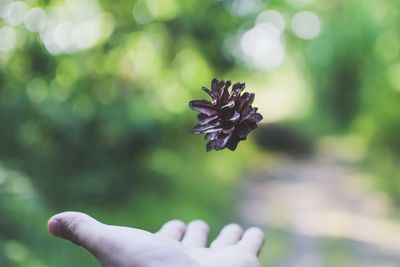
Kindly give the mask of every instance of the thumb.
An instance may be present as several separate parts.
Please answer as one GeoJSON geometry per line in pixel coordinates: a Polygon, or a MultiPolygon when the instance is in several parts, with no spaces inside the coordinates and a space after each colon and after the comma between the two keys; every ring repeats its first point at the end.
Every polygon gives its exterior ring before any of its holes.
{"type": "Polygon", "coordinates": [[[81,246],[87,249],[94,254],[98,254],[96,252],[98,249],[99,244],[101,244],[101,240],[104,236],[104,231],[105,225],[99,222],[93,218],[83,213],[77,212],[65,212],[55,215],[49,219],[48,224],[48,230],[54,235],[71,241],[76,244],[81,246]]]}

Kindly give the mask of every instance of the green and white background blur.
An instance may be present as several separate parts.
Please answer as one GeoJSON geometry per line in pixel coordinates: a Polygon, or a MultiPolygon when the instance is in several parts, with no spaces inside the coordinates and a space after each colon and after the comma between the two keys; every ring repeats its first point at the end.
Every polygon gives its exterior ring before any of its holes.
{"type": "Polygon", "coordinates": [[[81,210],[107,223],[141,227],[153,231],[165,220],[176,218],[187,220],[201,218],[209,222],[215,235],[218,228],[231,221],[261,225],[269,234],[267,246],[262,256],[263,266],[278,267],[369,267],[394,267],[400,264],[400,20],[400,2],[387,0],[372,1],[358,0],[181,0],[41,0],[22,1],[0,0],[0,267],[98,266],[94,258],[79,248],[49,236],[45,222],[54,213],[66,210],[81,210]],[[255,104],[264,117],[259,129],[233,153],[228,151],[206,153],[204,139],[189,134],[197,115],[188,108],[188,101],[207,97],[200,89],[214,78],[246,82],[248,91],[256,93],[255,104]]]}

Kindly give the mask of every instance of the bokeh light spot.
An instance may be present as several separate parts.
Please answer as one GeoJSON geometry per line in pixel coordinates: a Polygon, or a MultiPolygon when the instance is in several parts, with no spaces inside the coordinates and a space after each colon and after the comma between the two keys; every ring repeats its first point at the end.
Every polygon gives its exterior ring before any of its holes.
{"type": "Polygon", "coordinates": [[[253,28],[243,34],[241,38],[240,45],[244,60],[251,66],[259,69],[266,70],[272,70],[280,66],[284,60],[285,54],[285,49],[283,44],[280,30],[273,25],[268,23],[261,23],[263,24],[258,24],[253,28]]]}
{"type": "Polygon", "coordinates": [[[34,13],[31,9],[25,18],[26,27],[32,31],[39,31],[41,39],[49,53],[54,55],[65,54],[72,54],[93,47],[101,41],[107,39],[111,34],[114,28],[112,16],[103,13],[97,1],[93,0],[77,1],[79,0],[70,0],[50,10],[46,15],[37,9],[34,13]]]}
{"type": "Polygon", "coordinates": [[[316,38],[320,33],[321,29],[321,23],[319,18],[315,13],[307,11],[303,11],[294,15],[291,22],[292,29],[293,31],[296,35],[297,36],[302,39],[309,40],[316,38]]]}
{"type": "Polygon", "coordinates": [[[70,88],[69,88],[62,84],[56,79],[52,81],[50,86],[51,88],[52,93],[55,99],[59,100],[60,101],[66,101],[70,96],[70,92],[71,94],[70,88]]]}
{"type": "Polygon", "coordinates": [[[126,53],[120,55],[121,59],[120,58],[119,69],[120,75],[127,79],[135,80],[139,78],[140,79],[152,78],[159,69],[161,65],[162,61],[159,51],[156,47],[156,41],[150,33],[146,31],[146,33],[136,35],[132,35],[127,45],[129,47],[126,53]]]}
{"type": "Polygon", "coordinates": [[[42,8],[33,8],[27,12],[24,18],[24,24],[27,29],[31,32],[38,32],[45,27],[46,21],[46,15],[42,8]]]}
{"type": "Polygon", "coordinates": [[[144,0],[140,0],[135,3],[135,4],[132,11],[134,20],[139,24],[148,24],[154,20],[153,16],[150,11],[146,1],[144,0]]]}
{"type": "Polygon", "coordinates": [[[394,61],[400,54],[400,39],[396,32],[394,31],[389,31],[382,33],[378,38],[374,48],[376,53],[384,59],[387,63],[394,61]]]}
{"type": "Polygon", "coordinates": [[[7,26],[2,26],[4,27],[0,27],[0,37],[1,35],[0,42],[0,51],[4,52],[8,52],[12,50],[15,47],[16,43],[17,35],[16,37],[16,32],[13,27],[7,26]]]}
{"type": "Polygon", "coordinates": [[[190,97],[187,90],[184,89],[178,79],[177,75],[174,71],[168,70],[161,74],[159,78],[155,82],[154,87],[158,89],[157,93],[160,97],[160,101],[166,110],[171,113],[184,113],[187,109],[187,104],[190,99],[190,97]]]}
{"type": "Polygon", "coordinates": [[[4,12],[9,5],[12,1],[13,0],[0,0],[0,18],[4,18],[5,14],[5,12],[4,12]]]}
{"type": "Polygon", "coordinates": [[[18,242],[11,240],[12,241],[8,241],[4,247],[5,253],[9,259],[16,263],[20,263],[24,261],[29,256],[29,252],[28,251],[23,245],[18,242]]]}
{"type": "Polygon", "coordinates": [[[24,2],[20,1],[14,1],[16,2],[12,2],[7,5],[4,11],[4,17],[9,24],[14,25],[19,25],[23,23],[24,21],[25,14],[27,13],[28,9],[27,5],[24,2]]]}
{"type": "Polygon", "coordinates": [[[256,12],[261,9],[262,5],[261,1],[259,0],[234,0],[232,3],[231,9],[233,13],[239,16],[245,16],[256,12]]]}
{"type": "Polygon", "coordinates": [[[27,87],[27,93],[29,98],[34,102],[41,102],[47,98],[48,93],[46,84],[44,80],[39,78],[36,78],[29,83],[27,87]]]}
{"type": "Polygon", "coordinates": [[[260,111],[264,116],[262,123],[270,123],[293,119],[296,119],[304,117],[310,112],[312,97],[310,93],[307,89],[307,85],[299,73],[292,69],[285,68],[276,72],[274,76],[267,80],[262,79],[252,86],[255,90],[257,95],[257,105],[260,111]]]}
{"type": "Polygon", "coordinates": [[[387,79],[390,85],[396,90],[400,92],[400,63],[394,65],[389,68],[386,74],[387,79]]]}
{"type": "Polygon", "coordinates": [[[256,20],[256,24],[261,24],[265,23],[270,24],[277,28],[280,32],[283,32],[285,28],[286,24],[285,19],[281,13],[275,10],[266,10],[258,15],[256,20]]]}
{"type": "Polygon", "coordinates": [[[210,68],[208,64],[203,57],[197,50],[191,48],[187,48],[180,51],[177,55],[175,59],[175,63],[178,67],[178,71],[182,80],[188,85],[196,84],[200,84],[204,81],[209,79],[212,74],[210,68]]]}

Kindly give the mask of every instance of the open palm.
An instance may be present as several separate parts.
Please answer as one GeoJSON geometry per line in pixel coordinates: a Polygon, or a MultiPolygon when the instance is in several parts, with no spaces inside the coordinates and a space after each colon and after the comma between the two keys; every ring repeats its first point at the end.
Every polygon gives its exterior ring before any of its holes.
{"type": "Polygon", "coordinates": [[[259,262],[257,256],[263,244],[264,238],[263,232],[257,228],[251,228],[245,231],[239,226],[235,224],[231,224],[224,227],[216,239],[206,248],[206,244],[209,231],[207,223],[200,221],[193,221],[187,225],[180,221],[170,221],[163,225],[157,233],[152,233],[134,228],[106,225],[99,222],[86,214],[75,212],[64,212],[54,216],[49,220],[48,225],[50,232],[57,236],[69,240],[85,248],[98,258],[104,267],[232,267],[259,267],[259,262]]]}

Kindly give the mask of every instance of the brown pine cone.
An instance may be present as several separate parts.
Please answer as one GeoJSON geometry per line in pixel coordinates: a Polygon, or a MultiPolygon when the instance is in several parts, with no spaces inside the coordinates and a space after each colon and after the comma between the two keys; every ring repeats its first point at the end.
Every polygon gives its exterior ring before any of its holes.
{"type": "Polygon", "coordinates": [[[251,106],[254,100],[255,94],[246,92],[241,95],[241,93],[245,87],[245,83],[237,83],[233,85],[230,93],[228,90],[231,84],[230,81],[220,81],[213,79],[211,83],[211,90],[204,87],[201,88],[211,97],[211,101],[203,100],[194,100],[189,103],[190,108],[199,112],[198,118],[200,123],[192,129],[192,133],[197,134],[205,133],[205,138],[208,142],[206,148],[208,152],[213,149],[220,150],[227,148],[234,151],[241,140],[245,140],[250,132],[257,128],[257,123],[263,119],[262,115],[257,112],[257,108],[251,106]]]}

